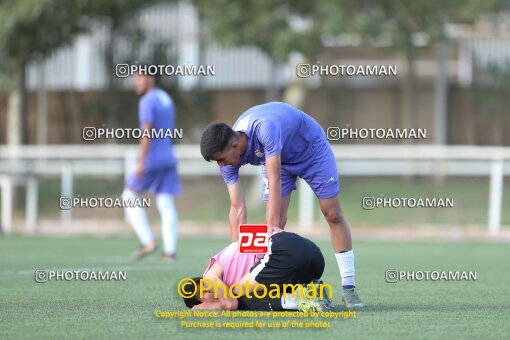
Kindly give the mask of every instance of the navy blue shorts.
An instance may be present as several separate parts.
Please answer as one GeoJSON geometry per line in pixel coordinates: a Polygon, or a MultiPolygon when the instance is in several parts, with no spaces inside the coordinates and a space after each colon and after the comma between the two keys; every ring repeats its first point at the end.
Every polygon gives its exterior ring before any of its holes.
{"type": "MultiPolygon", "coordinates": [[[[297,177],[304,179],[319,199],[325,199],[334,197],[339,194],[339,177],[334,154],[327,140],[324,138],[316,141],[312,146],[312,156],[305,162],[294,164],[281,164],[282,197],[288,196],[296,187],[296,183],[297,177]]],[[[269,197],[269,185],[265,165],[262,165],[263,189],[263,200],[267,201],[269,197]]]]}
{"type": "Polygon", "coordinates": [[[180,179],[175,167],[171,168],[152,170],[145,172],[138,178],[135,173],[132,173],[125,184],[125,188],[133,190],[138,193],[145,192],[149,192],[154,194],[163,193],[174,195],[180,194],[180,179]]]}

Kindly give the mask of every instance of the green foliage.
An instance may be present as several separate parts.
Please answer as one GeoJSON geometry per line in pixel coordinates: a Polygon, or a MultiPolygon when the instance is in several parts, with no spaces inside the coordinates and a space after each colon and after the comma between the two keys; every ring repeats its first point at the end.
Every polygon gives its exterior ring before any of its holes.
{"type": "Polygon", "coordinates": [[[454,0],[450,1],[430,0],[401,1],[387,0],[367,0],[360,2],[347,2],[348,10],[352,15],[354,23],[353,28],[368,38],[373,39],[379,39],[383,37],[389,37],[393,48],[401,52],[407,53],[415,48],[412,39],[413,33],[425,33],[431,43],[445,38],[444,25],[448,23],[459,23],[470,24],[483,14],[496,9],[497,0],[454,0]]]}
{"type": "Polygon", "coordinates": [[[66,44],[70,44],[78,34],[88,32],[98,23],[107,24],[110,28],[114,29],[133,17],[141,8],[157,2],[159,0],[147,0],[143,1],[131,0],[112,0],[108,1],[96,0],[80,0],[76,1],[60,0],[2,0],[0,4],[0,21],[2,25],[0,32],[0,50],[3,55],[0,58],[4,61],[16,60],[21,62],[25,62],[38,55],[45,55],[66,44]]]}
{"type": "Polygon", "coordinates": [[[466,89],[469,98],[472,104],[477,110],[482,117],[504,118],[503,117],[510,107],[510,62],[505,65],[490,64],[486,67],[483,73],[485,79],[475,83],[466,89]]]}
{"type": "Polygon", "coordinates": [[[292,0],[261,0],[257,1],[247,0],[194,0],[201,16],[210,29],[215,40],[227,46],[240,46],[244,45],[257,46],[276,60],[284,60],[293,52],[300,52],[309,57],[313,57],[323,46],[323,36],[333,36],[339,33],[357,33],[362,37],[369,39],[389,38],[394,49],[405,52],[413,48],[412,37],[413,32],[425,32],[432,42],[443,38],[443,28],[445,23],[450,22],[470,23],[482,14],[496,8],[498,0],[454,0],[450,1],[430,0],[399,1],[389,0],[366,0],[362,1],[346,0],[333,1],[323,0],[312,1],[292,0]]]}
{"type": "Polygon", "coordinates": [[[300,52],[306,55],[313,55],[322,46],[321,37],[327,27],[331,24],[331,20],[325,20],[326,17],[341,19],[343,15],[342,8],[337,2],[329,3],[325,0],[311,1],[288,1],[268,0],[252,1],[220,0],[216,1],[200,0],[195,0],[199,13],[206,23],[215,39],[226,46],[256,46],[276,60],[285,60],[291,52],[300,52]]]}

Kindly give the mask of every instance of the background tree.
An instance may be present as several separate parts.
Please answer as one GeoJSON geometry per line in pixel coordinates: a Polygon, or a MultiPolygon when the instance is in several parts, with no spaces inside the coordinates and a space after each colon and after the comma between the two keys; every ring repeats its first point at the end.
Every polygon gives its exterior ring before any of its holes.
{"type": "Polygon", "coordinates": [[[75,1],[59,0],[1,0],[0,5],[0,21],[2,25],[0,32],[0,69],[4,74],[2,86],[9,91],[7,122],[8,144],[20,144],[26,141],[26,124],[25,105],[26,101],[25,78],[25,71],[27,63],[33,60],[41,59],[53,51],[72,42],[78,34],[89,32],[95,23],[107,25],[111,30],[116,31],[123,27],[128,27],[127,23],[144,7],[159,1],[155,0],[138,1],[134,0],[112,0],[108,1],[96,0],[75,1]]]}
{"type": "MultiPolygon", "coordinates": [[[[256,1],[244,0],[220,0],[216,1],[194,0],[201,16],[209,28],[214,40],[226,46],[255,46],[267,54],[274,62],[286,62],[292,53],[298,52],[304,57],[303,61],[313,61],[324,46],[324,36],[334,36],[340,33],[358,34],[366,42],[385,40],[389,42],[388,51],[404,54],[407,64],[408,72],[403,84],[405,117],[402,126],[411,127],[415,125],[416,107],[416,83],[415,62],[417,50],[416,38],[418,33],[425,37],[427,44],[440,44],[446,40],[444,24],[454,22],[471,23],[481,15],[494,9],[498,4],[498,0],[454,0],[450,1],[430,0],[401,1],[395,0],[341,0],[337,1],[319,0],[315,1],[297,0],[262,0],[256,1]]],[[[295,78],[286,89],[284,100],[300,107],[304,103],[306,91],[303,79],[295,78]]]]}
{"type": "MultiPolygon", "coordinates": [[[[265,53],[272,62],[279,63],[287,61],[291,53],[298,52],[303,56],[303,63],[307,60],[313,60],[315,55],[322,49],[323,45],[321,39],[324,33],[332,29],[334,23],[341,23],[344,15],[344,8],[340,2],[320,0],[314,1],[288,0],[284,1],[270,0],[251,1],[247,0],[220,0],[212,2],[205,0],[193,0],[203,21],[209,29],[214,40],[227,47],[242,46],[255,46],[265,53]]],[[[301,107],[305,98],[304,79],[294,78],[284,94],[284,100],[301,107]]]]}
{"type": "Polygon", "coordinates": [[[496,9],[498,5],[498,0],[454,0],[450,1],[430,0],[405,1],[385,0],[366,0],[361,2],[351,1],[346,1],[349,12],[359,13],[353,16],[355,23],[352,27],[360,33],[367,39],[372,41],[384,39],[390,42],[388,50],[404,55],[407,66],[407,71],[403,83],[403,117],[402,126],[408,128],[416,127],[417,105],[417,80],[415,63],[420,46],[434,46],[436,50],[436,64],[437,70],[435,98],[436,102],[435,117],[435,142],[442,145],[447,143],[446,127],[447,121],[447,72],[448,44],[445,28],[446,23],[455,23],[472,24],[479,17],[496,9]]]}

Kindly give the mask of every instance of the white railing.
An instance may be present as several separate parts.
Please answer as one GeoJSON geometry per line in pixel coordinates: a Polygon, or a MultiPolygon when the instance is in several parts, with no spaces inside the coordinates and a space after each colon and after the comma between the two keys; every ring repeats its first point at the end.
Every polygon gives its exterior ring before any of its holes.
{"type": "MultiPolygon", "coordinates": [[[[445,176],[449,175],[462,176],[490,176],[488,229],[490,233],[496,233],[500,231],[504,175],[510,175],[510,148],[499,147],[412,145],[333,145],[333,149],[341,175],[358,176],[388,176],[411,175],[445,176]]],[[[10,232],[12,224],[12,187],[17,183],[26,184],[27,190],[26,222],[28,232],[35,232],[37,223],[37,176],[58,175],[61,179],[61,196],[73,196],[73,175],[122,175],[126,176],[132,171],[138,152],[138,145],[98,144],[96,145],[32,145],[17,147],[0,146],[0,183],[2,192],[1,201],[1,223],[3,231],[10,232]]],[[[176,145],[175,151],[179,160],[179,170],[182,175],[193,176],[220,176],[216,163],[205,163],[200,154],[198,145],[176,145]]],[[[300,180],[298,194],[299,212],[298,221],[301,228],[313,225],[314,214],[313,205],[314,199],[312,191],[300,180]]],[[[241,169],[241,175],[258,175],[260,170],[255,167],[247,166],[241,169]]],[[[62,210],[61,218],[66,221],[72,220],[72,210],[62,210]]]]}

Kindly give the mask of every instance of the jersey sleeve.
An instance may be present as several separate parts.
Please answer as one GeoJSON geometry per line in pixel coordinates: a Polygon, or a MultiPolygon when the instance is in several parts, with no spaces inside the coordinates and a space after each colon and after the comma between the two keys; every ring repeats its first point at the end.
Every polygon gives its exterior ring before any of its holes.
{"type": "Polygon", "coordinates": [[[228,165],[220,168],[220,171],[226,184],[229,186],[237,182],[239,178],[239,170],[240,166],[234,166],[228,165]]]}
{"type": "Polygon", "coordinates": [[[153,124],[154,122],[154,111],[149,98],[147,97],[142,97],[140,101],[139,102],[139,108],[138,106],[139,114],[139,121],[140,127],[148,123],[153,124]]]}
{"type": "Polygon", "coordinates": [[[265,157],[271,157],[280,153],[282,149],[281,134],[281,125],[277,122],[267,121],[260,124],[257,137],[259,141],[264,147],[265,153],[265,157]]]}
{"type": "Polygon", "coordinates": [[[210,262],[208,266],[204,272],[203,276],[207,275],[206,274],[216,261],[225,271],[225,268],[229,268],[230,266],[230,262],[233,261],[236,252],[238,248],[237,241],[232,243],[228,246],[223,249],[217,254],[210,259],[210,262]]]}
{"type": "Polygon", "coordinates": [[[224,269],[230,267],[230,264],[234,259],[238,248],[237,241],[232,243],[215,256],[212,258],[218,262],[224,269]]]}

